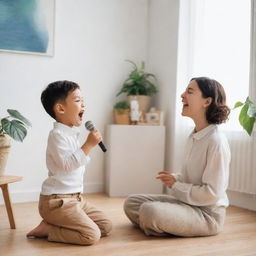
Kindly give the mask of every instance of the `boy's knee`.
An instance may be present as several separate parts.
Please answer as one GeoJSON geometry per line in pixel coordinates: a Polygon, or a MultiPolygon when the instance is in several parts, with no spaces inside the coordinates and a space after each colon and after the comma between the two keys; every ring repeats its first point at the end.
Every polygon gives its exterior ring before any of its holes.
{"type": "Polygon", "coordinates": [[[86,231],[82,234],[81,235],[81,245],[92,245],[99,241],[101,236],[101,232],[100,229],[94,229],[89,232],[87,231],[86,233],[86,231]]]}
{"type": "Polygon", "coordinates": [[[101,229],[101,234],[102,238],[104,236],[106,236],[111,232],[112,228],[112,223],[111,221],[107,219],[107,220],[104,221],[104,223],[100,229],[101,229]]]}

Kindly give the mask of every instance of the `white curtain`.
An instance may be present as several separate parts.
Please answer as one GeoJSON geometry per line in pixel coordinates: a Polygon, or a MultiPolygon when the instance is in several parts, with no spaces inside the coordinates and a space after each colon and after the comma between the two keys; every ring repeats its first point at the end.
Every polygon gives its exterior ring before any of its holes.
{"type": "MultiPolygon", "coordinates": [[[[234,191],[256,195],[256,134],[254,130],[250,138],[245,131],[235,131],[225,130],[224,132],[228,138],[229,142],[231,148],[232,158],[230,169],[230,173],[229,190],[234,191]]],[[[256,102],[256,0],[251,0],[251,22],[250,45],[250,66],[249,89],[249,94],[250,98],[256,102]]]]}
{"type": "Polygon", "coordinates": [[[251,53],[250,72],[250,96],[256,103],[256,0],[251,0],[251,53]]]}
{"type": "MultiPolygon", "coordinates": [[[[202,42],[200,41],[202,24],[207,6],[205,6],[205,0],[180,0],[180,25],[178,63],[177,88],[175,130],[175,136],[173,145],[172,170],[178,172],[182,162],[182,156],[186,139],[189,133],[193,128],[193,123],[187,118],[181,117],[180,113],[182,107],[180,95],[187,85],[191,77],[195,75],[200,76],[205,74],[197,75],[194,73],[196,69],[194,68],[201,57],[204,58],[205,53],[200,52],[202,48],[202,42]]],[[[236,114],[232,109],[232,117],[237,127],[234,130],[234,125],[229,126],[228,128],[223,130],[228,138],[230,144],[232,156],[230,175],[230,182],[229,189],[235,191],[256,194],[256,144],[255,131],[250,138],[238,123],[238,109],[236,114]]],[[[249,35],[250,31],[248,29],[248,47],[245,49],[235,49],[238,51],[247,51],[249,60],[250,53],[250,69],[248,64],[247,70],[248,76],[243,83],[239,82],[239,86],[245,86],[246,96],[249,94],[252,99],[256,100],[256,0],[251,0],[251,37],[249,35]],[[249,39],[251,38],[251,48],[249,52],[249,39]],[[250,78],[249,75],[249,68],[250,70],[250,78]]],[[[227,66],[225,71],[230,73],[230,77],[236,76],[239,71],[239,66],[234,66],[234,71],[231,67],[227,66]]],[[[211,69],[214,75],[208,75],[218,80],[215,75],[217,67],[212,66],[211,69]]],[[[225,56],[219,56],[220,62],[223,61],[225,56]]],[[[235,101],[242,101],[246,98],[239,98],[235,101]]],[[[217,40],[226,40],[220,36],[217,40]]],[[[222,1],[218,1],[220,9],[222,1]]],[[[237,65],[239,65],[239,59],[236,59],[237,65]]],[[[245,67],[241,62],[241,69],[245,67]]],[[[234,9],[230,8],[227,10],[232,11],[234,9]]],[[[228,19],[229,12],[226,13],[228,19]]],[[[239,16],[235,17],[239,20],[239,16]]],[[[232,30],[237,29],[231,27],[232,30]]],[[[237,37],[241,36],[237,33],[237,37]]],[[[216,55],[220,54],[216,51],[216,55]]],[[[243,3],[240,0],[239,4],[243,3]]],[[[234,12],[232,14],[234,19],[234,12]]],[[[231,21],[230,25],[233,26],[231,21]]]]}

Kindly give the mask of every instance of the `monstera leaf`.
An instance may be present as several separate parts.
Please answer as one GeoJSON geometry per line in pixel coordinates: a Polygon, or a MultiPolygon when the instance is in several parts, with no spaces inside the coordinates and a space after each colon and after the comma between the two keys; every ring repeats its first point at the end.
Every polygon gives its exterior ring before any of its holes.
{"type": "Polygon", "coordinates": [[[1,119],[0,128],[0,135],[7,134],[15,140],[18,141],[22,142],[26,136],[27,134],[27,127],[32,125],[31,124],[30,121],[27,119],[16,110],[8,109],[7,112],[8,112],[10,116],[5,117],[1,119]]]}

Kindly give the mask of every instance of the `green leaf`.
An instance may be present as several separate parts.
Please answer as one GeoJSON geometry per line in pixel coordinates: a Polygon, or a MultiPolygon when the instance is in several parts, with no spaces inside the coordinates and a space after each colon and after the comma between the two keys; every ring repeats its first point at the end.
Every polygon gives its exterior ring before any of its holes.
{"type": "Polygon", "coordinates": [[[249,99],[251,98],[247,97],[245,103],[246,104],[253,104],[253,102],[249,99]]]}
{"type": "Polygon", "coordinates": [[[141,66],[141,70],[144,71],[145,67],[145,63],[146,62],[142,61],[141,66]]]}
{"type": "Polygon", "coordinates": [[[132,64],[134,69],[134,70],[138,70],[138,68],[136,64],[132,61],[130,60],[124,60],[132,64]]]}
{"type": "Polygon", "coordinates": [[[120,110],[121,109],[122,110],[131,108],[130,107],[129,102],[127,101],[121,101],[117,102],[114,106],[114,109],[119,109],[120,110]]]}
{"type": "Polygon", "coordinates": [[[22,122],[21,122],[17,120],[13,120],[11,121],[6,118],[3,118],[1,121],[2,127],[5,132],[15,140],[22,142],[26,136],[27,135],[27,131],[22,122]]]}
{"type": "Polygon", "coordinates": [[[249,135],[253,134],[252,133],[255,121],[255,118],[253,117],[248,116],[247,112],[248,112],[249,107],[249,103],[245,103],[247,104],[244,104],[243,108],[241,109],[239,117],[239,121],[242,127],[246,130],[249,135]]]}
{"type": "Polygon", "coordinates": [[[26,125],[31,126],[31,125],[30,121],[18,112],[17,110],[7,109],[7,111],[10,115],[11,116],[14,118],[15,118],[21,121],[26,124],[26,125]]]}
{"type": "Polygon", "coordinates": [[[234,109],[242,106],[243,105],[245,104],[239,101],[235,103],[234,108],[234,109]]]}
{"type": "Polygon", "coordinates": [[[144,70],[145,66],[145,64],[142,60],[141,65],[139,68],[133,61],[127,60],[125,60],[133,65],[132,70],[129,74],[127,79],[124,82],[121,89],[117,94],[116,96],[118,96],[123,93],[125,93],[128,95],[152,95],[156,93],[157,92],[156,85],[150,82],[150,78],[154,79],[156,82],[156,79],[154,75],[150,73],[146,73],[144,70]]]}

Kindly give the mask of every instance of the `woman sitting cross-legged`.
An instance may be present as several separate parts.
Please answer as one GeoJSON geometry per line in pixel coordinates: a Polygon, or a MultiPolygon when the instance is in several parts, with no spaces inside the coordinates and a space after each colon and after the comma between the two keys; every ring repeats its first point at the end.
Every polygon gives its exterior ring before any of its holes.
{"type": "Polygon", "coordinates": [[[127,198],[124,204],[124,211],[131,222],[140,227],[147,235],[164,236],[169,234],[186,237],[215,235],[222,230],[224,222],[228,200],[226,193],[228,182],[230,158],[230,150],[226,137],[218,130],[218,125],[226,121],[230,111],[226,104],[226,97],[224,89],[217,81],[205,77],[192,78],[185,91],[181,96],[183,104],[182,115],[189,117],[195,122],[195,128],[188,138],[187,144],[185,148],[185,154],[181,172],[177,174],[165,171],[161,171],[156,178],[163,182],[170,190],[170,195],[154,195],[144,194],[132,195],[127,198]]]}

